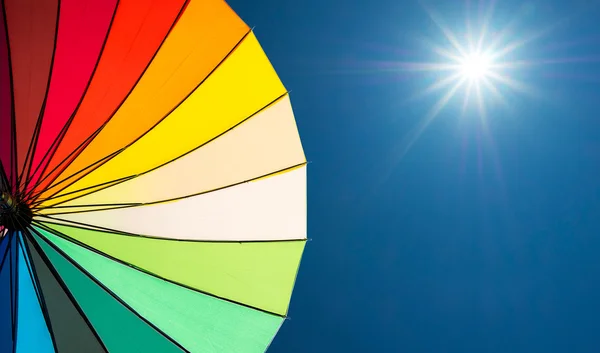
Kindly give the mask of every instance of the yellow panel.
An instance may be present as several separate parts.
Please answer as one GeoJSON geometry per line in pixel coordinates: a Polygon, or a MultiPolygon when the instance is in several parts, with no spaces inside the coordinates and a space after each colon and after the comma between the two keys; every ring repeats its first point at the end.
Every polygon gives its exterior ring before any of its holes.
{"type": "MultiPolygon", "coordinates": [[[[162,122],[142,138],[108,162],[60,193],[72,192],[147,171],[180,156],[217,136],[238,124],[287,92],[252,32],[219,68],[182,104],[162,122]]],[[[53,198],[51,204],[57,203],[61,198],[53,198]]],[[[75,194],[67,196],[64,200],[72,198],[75,194]]]]}
{"type": "MultiPolygon", "coordinates": [[[[306,161],[296,124],[289,96],[285,95],[275,103],[209,143],[174,161],[152,171],[127,180],[115,186],[106,186],[96,189],[90,189],[89,194],[62,204],[60,206],[78,206],[108,204],[145,203],[166,200],[206,192],[253,179],[301,164],[306,161]]],[[[49,208],[43,212],[49,211],[54,208],[49,208]]]]}

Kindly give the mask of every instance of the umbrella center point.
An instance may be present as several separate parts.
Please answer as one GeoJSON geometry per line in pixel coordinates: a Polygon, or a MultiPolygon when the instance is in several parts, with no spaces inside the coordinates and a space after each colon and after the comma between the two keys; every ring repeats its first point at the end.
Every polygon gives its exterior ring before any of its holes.
{"type": "Polygon", "coordinates": [[[28,205],[20,200],[20,199],[5,191],[0,191],[0,228],[2,228],[14,231],[22,231],[29,227],[31,223],[33,215],[28,205]]]}

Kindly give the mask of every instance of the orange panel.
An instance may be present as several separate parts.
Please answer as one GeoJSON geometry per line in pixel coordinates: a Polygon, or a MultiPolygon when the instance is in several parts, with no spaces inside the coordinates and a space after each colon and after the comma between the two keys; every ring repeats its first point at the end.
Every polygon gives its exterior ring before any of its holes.
{"type": "MultiPolygon", "coordinates": [[[[170,112],[195,89],[226,56],[244,36],[249,31],[248,27],[223,0],[205,1],[191,1],[150,66],[129,97],[99,134],[79,156],[69,165],[62,166],[57,170],[65,172],[56,180],[56,172],[35,189],[42,190],[54,179],[58,182],[128,145],[150,129],[170,112]]],[[[83,120],[77,127],[73,126],[73,131],[69,130],[70,138],[66,137],[59,147],[48,169],[49,172],[80,145],[91,132],[83,120]]],[[[49,196],[61,188],[47,191],[43,196],[49,196]]]]}

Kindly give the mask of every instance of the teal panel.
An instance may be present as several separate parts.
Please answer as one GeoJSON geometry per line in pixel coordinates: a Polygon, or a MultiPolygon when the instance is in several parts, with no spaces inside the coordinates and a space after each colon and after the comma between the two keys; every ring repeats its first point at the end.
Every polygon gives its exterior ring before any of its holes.
{"type": "Polygon", "coordinates": [[[26,239],[26,246],[27,254],[35,271],[36,279],[38,283],[39,291],[44,299],[44,305],[51,322],[51,327],[57,352],[64,353],[107,353],[97,337],[85,320],[83,315],[71,300],[65,290],[54,275],[51,268],[47,265],[37,249],[32,243],[30,239],[26,239]]]}
{"type": "MultiPolygon", "coordinates": [[[[17,313],[17,324],[16,353],[54,353],[53,343],[35,290],[33,280],[28,269],[29,263],[28,259],[19,243],[17,276],[18,280],[17,313]]],[[[17,245],[16,238],[12,245],[17,245]]]]}
{"type": "Polygon", "coordinates": [[[284,319],[280,317],[236,304],[182,287],[112,260],[102,255],[86,249],[70,241],[44,231],[40,230],[43,235],[140,314],[191,352],[203,352],[210,353],[225,352],[248,353],[265,351],[280,327],[284,319]]]}
{"type": "Polygon", "coordinates": [[[183,351],[155,329],[142,320],[68,260],[45,241],[35,234],[35,239],[44,253],[50,261],[88,319],[94,327],[107,349],[111,353],[138,353],[146,352],[179,353],[183,351]]]}
{"type": "Polygon", "coordinates": [[[12,288],[10,272],[11,272],[11,257],[9,253],[5,258],[4,255],[4,251],[10,252],[11,250],[9,246],[9,237],[7,236],[2,239],[1,248],[5,250],[0,252],[1,256],[0,261],[5,260],[0,265],[2,269],[0,271],[0,352],[12,352],[13,348],[12,331],[12,319],[11,296],[11,288],[12,288]]]}

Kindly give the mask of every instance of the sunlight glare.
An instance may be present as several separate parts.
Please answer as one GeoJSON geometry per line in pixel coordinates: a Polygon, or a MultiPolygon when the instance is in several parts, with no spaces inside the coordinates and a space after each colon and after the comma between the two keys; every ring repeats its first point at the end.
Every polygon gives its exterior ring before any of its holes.
{"type": "Polygon", "coordinates": [[[474,28],[467,12],[465,35],[457,35],[436,11],[426,4],[422,4],[429,17],[441,32],[445,45],[424,40],[428,47],[438,57],[432,62],[397,62],[395,68],[417,72],[429,72],[436,76],[427,87],[411,96],[411,100],[439,92],[442,96],[425,116],[400,144],[395,154],[394,163],[398,163],[433,121],[456,96],[463,92],[460,117],[476,116],[484,128],[487,126],[488,110],[493,107],[488,103],[497,103],[509,109],[511,104],[505,100],[504,93],[523,93],[529,95],[535,95],[534,89],[521,81],[515,69],[527,67],[528,61],[520,60],[516,51],[548,31],[543,31],[532,36],[519,36],[511,41],[507,36],[512,31],[516,18],[509,22],[506,28],[491,31],[493,17],[494,1],[483,16],[479,15],[476,22],[479,24],[474,28]]]}
{"type": "Polygon", "coordinates": [[[480,53],[474,52],[476,53],[471,53],[461,60],[460,69],[462,75],[467,79],[475,81],[478,81],[488,76],[492,66],[492,62],[491,58],[487,55],[480,53]]]}
{"type": "Polygon", "coordinates": [[[506,36],[515,20],[509,22],[508,27],[490,33],[494,7],[493,2],[483,16],[478,20],[479,24],[475,29],[471,27],[472,22],[467,14],[466,21],[467,29],[464,36],[459,36],[450,29],[440,15],[429,6],[423,6],[430,18],[439,29],[446,44],[441,46],[436,43],[428,43],[430,48],[438,57],[437,61],[411,63],[411,65],[403,64],[407,69],[417,71],[430,71],[436,75],[434,81],[421,92],[416,93],[415,98],[438,91],[447,91],[455,83],[460,82],[459,90],[454,93],[464,92],[461,117],[471,107],[476,108],[476,114],[483,118],[480,107],[485,106],[487,100],[492,99],[500,104],[507,105],[502,93],[510,91],[528,94],[533,94],[533,89],[519,79],[514,70],[526,66],[513,55],[515,51],[541,35],[527,36],[523,39],[507,40],[506,36]]]}

